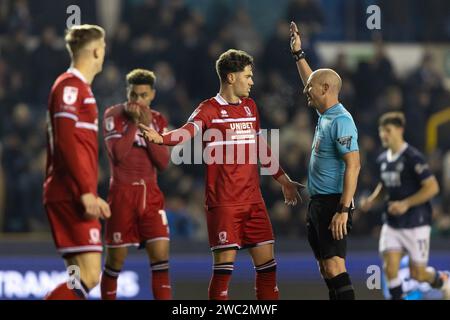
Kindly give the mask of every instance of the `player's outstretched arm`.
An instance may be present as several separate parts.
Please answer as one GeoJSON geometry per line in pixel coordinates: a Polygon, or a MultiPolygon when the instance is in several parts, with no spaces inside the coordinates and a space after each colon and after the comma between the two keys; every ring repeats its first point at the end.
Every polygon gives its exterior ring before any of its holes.
{"type": "Polygon", "coordinates": [[[183,127],[173,130],[162,135],[156,131],[142,124],[139,124],[139,128],[143,136],[148,142],[165,145],[172,146],[183,143],[189,140],[195,136],[197,132],[194,123],[186,123],[183,127]]]}
{"type": "MultiPolygon", "coordinates": [[[[295,22],[291,21],[290,28],[290,45],[292,54],[298,54],[302,52],[301,39],[299,31],[295,22]]],[[[313,71],[311,69],[305,58],[301,58],[296,63],[299,74],[304,85],[308,82],[309,77],[313,71]]]]}

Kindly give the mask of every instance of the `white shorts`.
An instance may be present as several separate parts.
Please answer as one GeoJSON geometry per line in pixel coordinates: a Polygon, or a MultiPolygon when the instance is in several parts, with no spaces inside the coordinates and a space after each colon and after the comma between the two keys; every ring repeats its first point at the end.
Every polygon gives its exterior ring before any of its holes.
{"type": "Polygon", "coordinates": [[[397,229],[393,228],[386,224],[384,224],[381,230],[379,245],[379,252],[382,254],[388,251],[396,251],[408,254],[410,259],[411,263],[425,266],[428,264],[429,254],[430,240],[431,226],[427,225],[414,228],[397,229]]]}

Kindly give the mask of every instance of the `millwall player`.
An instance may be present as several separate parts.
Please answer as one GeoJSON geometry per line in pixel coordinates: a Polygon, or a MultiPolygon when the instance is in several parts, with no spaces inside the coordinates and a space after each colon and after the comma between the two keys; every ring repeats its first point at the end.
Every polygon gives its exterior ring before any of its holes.
{"type": "Polygon", "coordinates": [[[368,212],[376,202],[385,200],[384,223],[381,232],[379,243],[379,251],[382,256],[384,269],[387,278],[390,295],[394,299],[403,299],[402,281],[398,274],[402,256],[406,253],[409,257],[410,277],[420,282],[427,282],[434,288],[442,288],[445,299],[450,299],[450,287],[448,274],[427,266],[429,257],[432,214],[431,199],[439,193],[439,187],[437,181],[431,172],[422,154],[416,149],[404,141],[405,116],[400,112],[390,112],[383,115],[379,120],[379,133],[382,144],[387,150],[381,154],[377,160],[380,167],[380,181],[374,191],[368,198],[361,201],[361,209],[368,212]]]}

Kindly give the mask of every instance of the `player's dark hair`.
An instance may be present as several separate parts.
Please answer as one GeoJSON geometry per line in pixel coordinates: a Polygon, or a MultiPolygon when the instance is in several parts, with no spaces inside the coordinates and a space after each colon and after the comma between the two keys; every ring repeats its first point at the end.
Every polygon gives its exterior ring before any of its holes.
{"type": "Polygon", "coordinates": [[[81,25],[74,26],[66,30],[65,37],[66,47],[72,57],[76,57],[81,49],[91,42],[105,37],[105,32],[103,28],[96,25],[85,24],[81,25]]]}
{"type": "Polygon", "coordinates": [[[148,85],[152,88],[154,88],[155,80],[156,82],[156,77],[153,71],[142,69],[134,69],[126,75],[126,79],[127,85],[148,85]]]}
{"type": "Polygon", "coordinates": [[[385,126],[390,124],[395,126],[404,128],[406,124],[405,116],[403,112],[389,112],[382,115],[379,120],[379,126],[385,126]]]}
{"type": "Polygon", "coordinates": [[[221,81],[221,82],[225,82],[229,73],[240,72],[244,70],[246,66],[253,66],[253,58],[247,53],[241,50],[231,49],[221,54],[219,58],[216,62],[216,71],[221,81]]]}

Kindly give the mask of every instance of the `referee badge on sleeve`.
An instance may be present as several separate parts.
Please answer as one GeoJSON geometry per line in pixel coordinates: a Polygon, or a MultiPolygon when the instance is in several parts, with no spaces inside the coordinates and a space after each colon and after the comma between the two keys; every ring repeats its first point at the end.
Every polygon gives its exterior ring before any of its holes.
{"type": "Polygon", "coordinates": [[[342,145],[342,146],[346,146],[348,150],[349,149],[350,151],[351,146],[352,136],[345,136],[347,137],[342,137],[337,139],[338,143],[342,145]]]}

